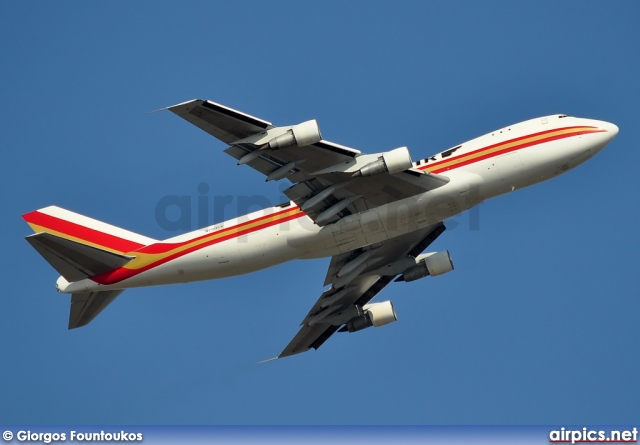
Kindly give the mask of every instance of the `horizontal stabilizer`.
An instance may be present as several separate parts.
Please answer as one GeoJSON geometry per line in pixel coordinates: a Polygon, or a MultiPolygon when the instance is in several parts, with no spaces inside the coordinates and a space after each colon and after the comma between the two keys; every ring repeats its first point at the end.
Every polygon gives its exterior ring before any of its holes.
{"type": "Polygon", "coordinates": [[[84,326],[88,324],[119,295],[124,291],[122,290],[112,290],[108,291],[92,292],[73,293],[71,299],[71,304],[68,329],[72,329],[84,326]]]}
{"type": "Polygon", "coordinates": [[[129,262],[134,258],[117,254],[48,233],[43,232],[25,237],[27,241],[36,249],[41,256],[69,282],[77,281],[121,267],[129,262]]]}

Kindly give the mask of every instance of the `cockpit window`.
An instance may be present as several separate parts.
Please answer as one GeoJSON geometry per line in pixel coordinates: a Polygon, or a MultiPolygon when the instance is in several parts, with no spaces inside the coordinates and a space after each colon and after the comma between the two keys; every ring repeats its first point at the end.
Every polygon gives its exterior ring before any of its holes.
{"type": "Polygon", "coordinates": [[[444,158],[449,156],[459,149],[461,146],[461,145],[448,150],[441,153],[441,157],[444,158]]]}
{"type": "Polygon", "coordinates": [[[561,118],[565,118],[569,116],[565,115],[560,115],[557,117],[561,118]]]}

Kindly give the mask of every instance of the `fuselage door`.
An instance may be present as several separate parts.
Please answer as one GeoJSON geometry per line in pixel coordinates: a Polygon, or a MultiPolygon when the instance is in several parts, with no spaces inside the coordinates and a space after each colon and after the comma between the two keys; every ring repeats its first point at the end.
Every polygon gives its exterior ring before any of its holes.
{"type": "Polygon", "coordinates": [[[523,175],[523,163],[520,154],[516,151],[496,157],[495,164],[498,168],[503,182],[510,190],[521,186],[524,178],[523,175]]]}

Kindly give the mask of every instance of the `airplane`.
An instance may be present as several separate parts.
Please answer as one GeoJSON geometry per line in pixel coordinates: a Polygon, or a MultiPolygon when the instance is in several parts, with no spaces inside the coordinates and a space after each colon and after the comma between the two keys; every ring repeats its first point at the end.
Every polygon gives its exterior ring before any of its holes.
{"type": "Polygon", "coordinates": [[[56,283],[57,291],[72,295],[68,329],[86,326],[125,289],[215,279],[250,273],[292,260],[331,257],[323,291],[302,322],[298,332],[276,359],[318,348],[336,332],[355,332],[371,327],[380,327],[398,320],[391,301],[370,302],[391,281],[412,281],[451,272],[454,268],[449,251],[423,253],[445,230],[445,221],[491,198],[553,178],[592,158],[618,134],[618,126],[608,122],[562,115],[549,115],[501,128],[414,163],[406,146],[370,155],[323,139],[316,119],[289,126],[275,126],[267,121],[208,100],[195,99],[159,110],[168,110],[228,145],[224,152],[236,159],[238,165],[255,169],[271,181],[288,180],[292,185],[284,191],[289,202],[164,240],[156,240],[52,205],[23,215],[35,233],[25,238],[60,275],[56,283]]]}

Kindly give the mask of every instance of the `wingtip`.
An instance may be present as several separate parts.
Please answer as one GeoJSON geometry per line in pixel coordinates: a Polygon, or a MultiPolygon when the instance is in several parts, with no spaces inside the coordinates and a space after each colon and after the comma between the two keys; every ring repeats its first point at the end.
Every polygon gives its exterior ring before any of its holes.
{"type": "Polygon", "coordinates": [[[145,114],[151,114],[167,110],[171,110],[175,108],[197,102],[205,102],[205,100],[199,99],[192,99],[181,103],[165,107],[155,110],[151,111],[145,114]]]}
{"type": "Polygon", "coordinates": [[[164,107],[162,108],[147,112],[146,114],[148,115],[163,111],[167,110],[170,107],[164,107]]]}

